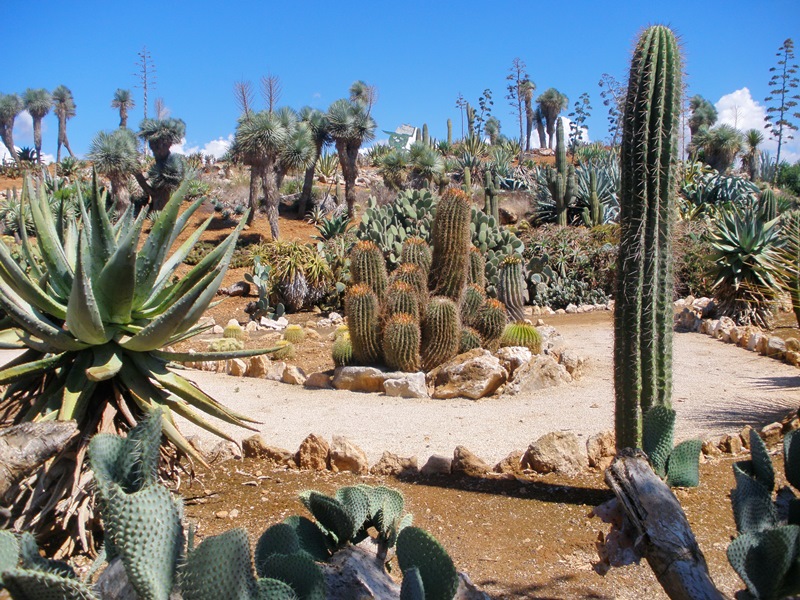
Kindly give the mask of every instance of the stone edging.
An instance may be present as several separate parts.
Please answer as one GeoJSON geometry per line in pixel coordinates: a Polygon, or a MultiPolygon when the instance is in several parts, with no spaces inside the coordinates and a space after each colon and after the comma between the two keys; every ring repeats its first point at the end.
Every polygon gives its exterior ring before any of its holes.
{"type": "Polygon", "coordinates": [[[706,298],[696,298],[691,297],[674,302],[676,308],[683,310],[675,315],[675,330],[703,333],[753,352],[782,361],[800,368],[800,341],[796,338],[783,339],[776,336],[772,336],[755,326],[737,326],[732,319],[724,316],[718,319],[707,318],[713,311],[713,300],[706,298]]]}

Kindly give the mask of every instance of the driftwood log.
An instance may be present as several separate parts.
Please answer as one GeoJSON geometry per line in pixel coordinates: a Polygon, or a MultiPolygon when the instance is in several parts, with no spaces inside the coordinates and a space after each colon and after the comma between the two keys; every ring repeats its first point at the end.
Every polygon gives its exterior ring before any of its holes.
{"type": "Polygon", "coordinates": [[[668,596],[674,600],[723,600],[728,598],[716,588],[709,574],[706,562],[679,502],[668,486],[653,472],[643,452],[626,449],[620,452],[605,473],[605,481],[617,497],[595,510],[595,514],[605,521],[614,525],[607,539],[611,543],[607,550],[616,555],[608,557],[611,565],[625,564],[645,558],[668,596]],[[629,538],[632,544],[625,544],[624,538],[629,538]]]}
{"type": "Polygon", "coordinates": [[[63,450],[78,434],[76,421],[50,421],[52,422],[25,423],[0,430],[0,499],[4,498],[6,494],[16,483],[43,463],[63,450]]]}

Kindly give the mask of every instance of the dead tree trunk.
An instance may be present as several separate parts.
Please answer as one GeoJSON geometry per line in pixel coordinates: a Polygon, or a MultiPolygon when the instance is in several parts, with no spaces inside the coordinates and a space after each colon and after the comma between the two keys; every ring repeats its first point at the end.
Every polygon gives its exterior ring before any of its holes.
{"type": "Polygon", "coordinates": [[[76,421],[54,421],[38,423],[25,423],[0,431],[0,499],[2,499],[11,487],[25,476],[47,460],[63,450],[67,445],[78,433],[76,421]]]}
{"type": "MultiPolygon", "coordinates": [[[[616,509],[622,513],[618,530],[612,529],[612,535],[633,535],[632,548],[623,549],[624,544],[619,544],[615,550],[629,553],[632,549],[634,558],[645,557],[668,596],[674,600],[726,600],[726,596],[716,588],[709,574],[706,562],[679,502],[668,486],[653,472],[643,452],[627,449],[620,452],[605,474],[605,481],[617,497],[594,512],[607,522],[615,522],[613,513],[616,509]]],[[[611,556],[611,564],[616,561],[611,556]]]]}

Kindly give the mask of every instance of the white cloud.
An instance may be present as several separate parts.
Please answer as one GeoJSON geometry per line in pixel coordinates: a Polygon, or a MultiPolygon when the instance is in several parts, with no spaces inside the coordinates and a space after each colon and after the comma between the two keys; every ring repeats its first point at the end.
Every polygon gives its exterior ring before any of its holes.
{"type": "MultiPolygon", "coordinates": [[[[742,131],[746,131],[750,129],[757,129],[763,133],[765,139],[761,147],[771,153],[774,159],[777,151],[777,141],[771,138],[768,131],[764,128],[765,124],[766,107],[753,99],[750,91],[746,86],[731,93],[722,96],[715,105],[718,112],[718,124],[725,124],[733,126],[742,131]]],[[[781,153],[781,161],[785,160],[791,163],[800,160],[800,140],[796,139],[783,142],[781,153]]]]}
{"type": "Polygon", "coordinates": [[[186,138],[182,139],[181,143],[172,146],[170,151],[180,154],[187,155],[200,152],[206,155],[211,155],[218,159],[222,157],[227,151],[233,141],[233,134],[229,134],[226,138],[219,138],[208,142],[202,146],[192,146],[186,147],[186,138]]]}
{"type": "MultiPolygon", "coordinates": [[[[33,146],[33,121],[31,115],[26,111],[24,111],[18,115],[14,123],[14,128],[13,132],[16,144],[29,145],[33,146]]],[[[45,123],[43,121],[43,132],[45,123]]]]}
{"type": "MultiPolygon", "coordinates": [[[[0,144],[0,163],[5,162],[11,162],[12,160],[10,154],[4,145],[0,144]]],[[[43,152],[42,156],[42,160],[45,164],[49,164],[55,162],[55,156],[51,154],[45,153],[43,152]]],[[[14,144],[18,152],[20,149],[20,145],[14,144]]]]}

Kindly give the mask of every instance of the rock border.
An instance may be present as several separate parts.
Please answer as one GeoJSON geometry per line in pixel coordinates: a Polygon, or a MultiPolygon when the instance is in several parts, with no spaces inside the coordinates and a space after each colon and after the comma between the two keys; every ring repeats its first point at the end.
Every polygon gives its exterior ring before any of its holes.
{"type": "Polygon", "coordinates": [[[674,307],[683,309],[675,314],[675,328],[679,331],[702,333],[752,352],[781,361],[796,367],[800,367],[800,339],[794,338],[785,339],[767,333],[755,326],[737,326],[731,318],[723,316],[718,319],[708,317],[715,312],[714,300],[704,297],[696,299],[690,296],[674,302],[674,307]]]}

